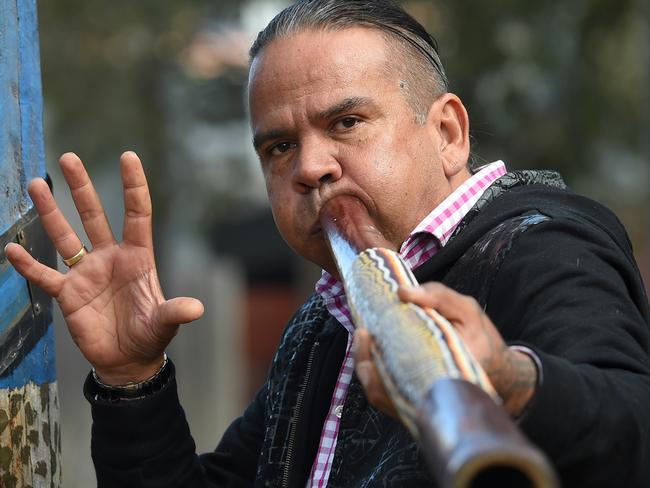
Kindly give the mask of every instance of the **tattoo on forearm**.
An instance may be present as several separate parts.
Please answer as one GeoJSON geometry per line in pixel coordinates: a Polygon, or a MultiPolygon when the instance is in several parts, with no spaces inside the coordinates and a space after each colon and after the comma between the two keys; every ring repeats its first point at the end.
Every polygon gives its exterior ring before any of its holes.
{"type": "Polygon", "coordinates": [[[522,353],[516,353],[508,348],[501,339],[492,332],[491,328],[486,322],[486,315],[481,314],[481,325],[484,333],[488,340],[488,346],[489,354],[485,361],[484,367],[495,388],[502,398],[507,411],[514,416],[519,416],[534,393],[537,380],[537,371],[533,361],[522,353]]]}

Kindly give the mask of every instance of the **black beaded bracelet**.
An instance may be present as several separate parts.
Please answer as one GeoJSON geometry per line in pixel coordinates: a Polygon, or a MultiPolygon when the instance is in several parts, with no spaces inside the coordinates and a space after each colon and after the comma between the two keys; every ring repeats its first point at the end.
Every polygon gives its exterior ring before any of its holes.
{"type": "Polygon", "coordinates": [[[164,354],[163,362],[160,368],[154,375],[147,379],[139,382],[132,382],[122,385],[108,385],[102,382],[93,367],[92,372],[92,376],[94,384],[92,396],[95,400],[104,401],[115,403],[122,401],[135,400],[142,399],[159,391],[167,384],[173,374],[166,354],[164,354]]]}

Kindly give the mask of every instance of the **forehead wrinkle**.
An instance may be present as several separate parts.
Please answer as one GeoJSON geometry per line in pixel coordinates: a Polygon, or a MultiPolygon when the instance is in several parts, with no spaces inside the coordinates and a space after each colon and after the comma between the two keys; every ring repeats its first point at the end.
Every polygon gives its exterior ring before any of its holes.
{"type": "Polygon", "coordinates": [[[386,41],[380,33],[374,34],[382,47],[372,50],[368,60],[366,51],[350,50],[349,45],[340,50],[336,49],[329,51],[323,62],[314,63],[315,49],[320,55],[330,33],[309,31],[295,34],[271,42],[251,64],[249,83],[249,100],[256,98],[265,100],[264,105],[250,103],[251,120],[254,131],[253,143],[258,146],[274,136],[284,137],[301,121],[321,121],[345,112],[363,107],[376,107],[377,100],[365,93],[363,80],[369,77],[378,78],[396,90],[399,83],[386,76],[390,62],[386,55],[386,41]]]}

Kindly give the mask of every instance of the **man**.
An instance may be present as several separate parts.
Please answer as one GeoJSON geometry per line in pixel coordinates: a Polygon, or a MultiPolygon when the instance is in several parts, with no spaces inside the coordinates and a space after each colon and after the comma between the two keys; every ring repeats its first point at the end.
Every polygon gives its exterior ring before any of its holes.
{"type": "Polygon", "coordinates": [[[333,261],[322,237],[318,216],[324,203],[339,195],[353,196],[364,205],[378,230],[403,255],[421,282],[439,281],[400,292],[403,300],[435,307],[455,325],[488,374],[509,413],[518,420],[523,431],[549,455],[567,486],[643,486],[649,475],[650,336],[647,298],[622,227],[606,209],[566,190],[558,175],[545,172],[507,173],[501,162],[470,172],[467,112],[459,99],[450,93],[433,39],[411,18],[388,1],[306,0],[286,9],[261,33],[251,50],[249,97],[252,129],[277,227],[293,250],[325,269],[314,296],[294,315],[282,339],[267,381],[245,413],[231,425],[214,452],[198,457],[176,395],[173,364],[162,353],[181,325],[201,316],[203,304],[191,298],[165,299],[156,276],[151,235],[151,206],[145,178],[137,155],[125,152],[120,160],[125,200],[124,242],[116,242],[82,162],[74,154],[63,155],[60,163],[93,249],[87,252],[57,207],[44,181],[33,181],[29,190],[48,233],[71,269],[66,275],[37,263],[18,245],[7,246],[6,254],[17,270],[57,299],[76,343],[94,368],[84,388],[93,410],[93,456],[100,486],[430,486],[434,485],[415,441],[400,423],[369,404],[358,379],[362,379],[372,401],[386,412],[391,410],[368,354],[368,335],[359,334],[357,375],[353,375],[352,325],[333,261]]]}

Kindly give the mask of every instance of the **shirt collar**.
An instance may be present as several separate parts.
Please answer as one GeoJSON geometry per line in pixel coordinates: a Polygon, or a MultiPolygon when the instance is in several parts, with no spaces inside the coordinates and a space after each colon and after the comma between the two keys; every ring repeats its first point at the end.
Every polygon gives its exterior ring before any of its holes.
{"type": "Polygon", "coordinates": [[[423,233],[435,236],[441,247],[445,245],[456,228],[468,212],[476,203],[491,184],[497,179],[505,174],[507,170],[504,162],[499,160],[484,166],[464,182],[428,214],[409,235],[400,248],[400,256],[405,257],[416,236],[423,233]]]}

